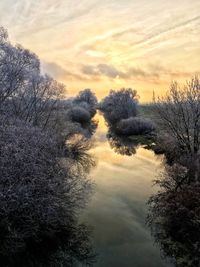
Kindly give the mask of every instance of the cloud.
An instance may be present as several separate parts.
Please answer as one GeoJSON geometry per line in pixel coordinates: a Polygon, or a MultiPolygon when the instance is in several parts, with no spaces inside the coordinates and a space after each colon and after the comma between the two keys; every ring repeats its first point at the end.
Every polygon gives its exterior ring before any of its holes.
{"type": "Polygon", "coordinates": [[[118,70],[114,67],[106,64],[100,64],[97,66],[99,73],[111,78],[122,77],[124,77],[125,73],[122,73],[124,72],[118,70]]]}
{"type": "Polygon", "coordinates": [[[74,72],[69,71],[65,69],[59,65],[55,63],[51,62],[43,62],[42,64],[42,68],[44,72],[50,75],[54,78],[59,80],[60,79],[68,79],[73,80],[71,79],[80,80],[84,80],[86,79],[82,76],[74,72]]]}
{"type": "Polygon", "coordinates": [[[82,73],[87,75],[98,76],[102,76],[100,75],[106,76],[110,78],[124,77],[125,73],[122,72],[118,70],[114,67],[106,64],[100,64],[96,65],[84,65],[82,68],[82,73]]]}
{"type": "Polygon", "coordinates": [[[63,23],[72,21],[77,20],[86,15],[87,15],[95,8],[97,0],[94,1],[84,0],[80,2],[79,0],[74,0],[72,5],[70,0],[61,0],[57,1],[53,0],[44,1],[36,0],[22,0],[18,1],[8,0],[2,0],[0,4],[0,16],[1,14],[0,23],[7,21],[10,27],[17,26],[17,33],[19,37],[23,36],[28,33],[28,35],[41,32],[51,29],[52,27],[61,26],[63,23]],[[13,21],[17,21],[17,23],[13,25],[13,21]],[[6,16],[9,11],[10,16],[6,16]],[[26,24],[26,27],[23,25],[26,24]]]}
{"type": "Polygon", "coordinates": [[[0,0],[0,24],[7,28],[11,41],[19,43],[36,53],[44,62],[43,69],[55,78],[65,83],[75,91],[89,83],[96,91],[97,95],[106,94],[111,87],[126,86],[133,83],[137,88],[142,90],[142,95],[147,95],[146,91],[152,92],[153,85],[162,87],[173,79],[186,79],[199,70],[199,60],[200,50],[199,46],[200,22],[200,0],[193,0],[192,5],[190,0],[167,1],[163,0],[152,0],[150,4],[148,0],[107,0],[103,1],[97,0],[56,0],[43,1],[39,0],[0,0]],[[152,68],[152,64],[157,65],[152,68]],[[157,62],[161,62],[160,66],[157,62]]]}
{"type": "Polygon", "coordinates": [[[111,65],[103,64],[99,64],[97,65],[83,65],[81,70],[83,74],[87,76],[91,76],[97,78],[97,77],[101,78],[101,76],[105,76],[111,79],[115,79],[118,78],[126,80],[148,80],[150,82],[158,83],[161,79],[170,79],[170,80],[178,78],[185,77],[187,78],[192,76],[195,73],[199,73],[198,71],[194,72],[184,71],[180,71],[175,69],[171,69],[159,64],[151,64],[147,65],[144,69],[136,67],[130,67],[130,68],[123,71],[119,70],[113,66],[111,65]]]}
{"type": "Polygon", "coordinates": [[[143,78],[151,76],[154,77],[159,77],[158,73],[156,72],[152,73],[139,68],[133,67],[130,68],[124,71],[119,70],[113,66],[112,65],[104,64],[100,64],[96,65],[83,65],[81,72],[86,75],[97,76],[106,76],[112,79],[118,78],[125,79],[130,79],[134,78],[143,77],[143,78]]]}
{"type": "Polygon", "coordinates": [[[138,42],[137,44],[136,42],[136,46],[140,46],[146,44],[155,39],[160,37],[161,35],[166,34],[177,29],[184,27],[194,22],[196,22],[200,20],[200,16],[197,16],[188,20],[183,21],[174,25],[175,26],[170,26],[165,29],[159,31],[148,36],[144,39],[143,40],[138,42]]]}

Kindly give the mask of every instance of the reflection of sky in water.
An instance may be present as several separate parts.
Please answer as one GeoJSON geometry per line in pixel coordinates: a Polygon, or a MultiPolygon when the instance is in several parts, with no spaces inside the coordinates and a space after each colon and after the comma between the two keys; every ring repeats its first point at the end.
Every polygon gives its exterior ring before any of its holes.
{"type": "Polygon", "coordinates": [[[95,266],[100,267],[160,267],[169,266],[167,263],[162,261],[160,255],[159,248],[155,246],[151,237],[149,230],[145,225],[146,209],[146,203],[149,197],[156,189],[152,187],[152,181],[159,170],[160,165],[160,161],[154,156],[152,152],[142,149],[138,150],[136,155],[130,157],[117,154],[110,148],[108,143],[105,138],[105,127],[102,127],[102,121],[96,133],[97,145],[92,152],[96,157],[98,161],[98,165],[91,175],[96,184],[96,191],[87,209],[84,214],[84,220],[94,227],[94,239],[96,250],[99,255],[97,263],[95,266]]]}

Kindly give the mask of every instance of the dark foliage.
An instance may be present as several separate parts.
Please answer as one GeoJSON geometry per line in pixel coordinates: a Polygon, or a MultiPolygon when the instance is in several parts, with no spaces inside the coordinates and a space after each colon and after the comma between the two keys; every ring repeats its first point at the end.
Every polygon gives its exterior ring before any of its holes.
{"type": "Polygon", "coordinates": [[[89,111],[80,106],[77,106],[73,107],[70,111],[71,120],[82,124],[88,123],[90,120],[91,119],[89,111]]]}
{"type": "Polygon", "coordinates": [[[117,123],[122,119],[126,119],[130,117],[135,117],[137,114],[137,106],[138,102],[137,97],[137,93],[136,91],[131,89],[132,88],[124,89],[124,88],[118,91],[111,90],[109,95],[102,100],[99,104],[99,109],[103,114],[105,119],[108,124],[113,126],[117,123]]]}
{"type": "Polygon", "coordinates": [[[120,120],[117,124],[115,128],[116,133],[120,135],[130,136],[133,135],[151,135],[154,131],[155,133],[155,127],[150,120],[145,119],[140,117],[128,117],[130,118],[120,120]]]}
{"type": "MultiPolygon", "coordinates": [[[[50,265],[50,261],[53,261],[53,255],[59,253],[60,256],[67,257],[69,261],[86,263],[93,259],[93,256],[87,235],[87,230],[77,224],[77,216],[80,209],[84,207],[89,195],[91,191],[91,184],[86,176],[85,170],[89,170],[89,166],[93,166],[94,162],[87,155],[85,150],[89,147],[83,141],[82,148],[82,152],[76,148],[77,144],[63,147],[58,145],[56,136],[52,136],[49,132],[42,132],[40,128],[34,127],[18,120],[5,122],[2,116],[0,128],[0,204],[0,234],[1,238],[0,251],[0,261],[3,266],[37,266],[56,266],[50,265]],[[67,148],[68,154],[64,153],[67,148]]],[[[81,141],[79,141],[79,149],[81,146],[81,141]]]]}
{"type": "Polygon", "coordinates": [[[135,154],[138,147],[142,146],[143,148],[150,149],[153,144],[154,140],[152,136],[133,136],[129,137],[125,136],[125,137],[121,135],[118,135],[110,130],[109,131],[107,135],[107,138],[111,148],[117,153],[123,155],[131,156],[135,154]]]}
{"type": "Polygon", "coordinates": [[[149,203],[149,213],[147,222],[151,228],[153,236],[159,245],[164,256],[172,258],[176,267],[187,267],[200,266],[200,191],[200,182],[195,182],[188,184],[188,179],[190,175],[187,168],[175,164],[173,167],[167,167],[167,171],[162,179],[157,180],[156,183],[159,184],[162,190],[150,198],[149,203]]]}
{"type": "Polygon", "coordinates": [[[97,99],[94,93],[89,89],[84,89],[84,90],[79,92],[78,96],[74,99],[73,103],[76,105],[81,106],[81,107],[86,109],[90,114],[90,116],[91,118],[95,116],[97,107],[97,103],[98,103],[97,99]]]}

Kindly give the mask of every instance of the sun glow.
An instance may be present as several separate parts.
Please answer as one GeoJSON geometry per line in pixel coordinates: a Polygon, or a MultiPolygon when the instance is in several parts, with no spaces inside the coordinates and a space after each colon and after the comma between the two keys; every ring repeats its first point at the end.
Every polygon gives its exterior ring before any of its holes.
{"type": "Polygon", "coordinates": [[[84,88],[92,88],[100,99],[111,89],[116,89],[120,87],[132,87],[137,89],[141,97],[141,101],[151,101],[153,89],[158,96],[167,88],[172,80],[184,81],[193,75],[199,73],[200,45],[200,17],[198,11],[200,7],[200,2],[196,0],[192,2],[188,0],[169,1],[159,0],[148,1],[144,0],[129,1],[115,0],[102,1],[96,0],[73,1],[73,5],[69,0],[32,1],[24,1],[2,0],[0,4],[0,24],[8,29],[11,41],[19,43],[35,52],[43,60],[42,68],[58,80],[66,84],[69,94],[73,94],[84,88]]]}

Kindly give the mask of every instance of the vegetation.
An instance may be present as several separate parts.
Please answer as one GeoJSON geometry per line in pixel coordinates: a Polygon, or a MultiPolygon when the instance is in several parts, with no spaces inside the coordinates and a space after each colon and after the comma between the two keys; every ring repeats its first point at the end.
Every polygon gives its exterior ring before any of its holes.
{"type": "Polygon", "coordinates": [[[188,155],[193,155],[198,154],[200,147],[200,82],[198,77],[193,77],[187,84],[182,87],[179,86],[177,82],[173,82],[170,88],[170,90],[166,97],[159,99],[155,104],[155,113],[157,117],[157,122],[161,130],[167,135],[171,136],[174,144],[176,144],[178,150],[187,154],[188,155]]]}
{"type": "Polygon", "coordinates": [[[96,96],[92,93],[90,89],[86,89],[84,90],[79,92],[78,96],[73,100],[73,103],[78,106],[83,108],[89,112],[90,116],[90,118],[93,118],[95,116],[97,107],[97,100],[96,96]]]}
{"type": "Polygon", "coordinates": [[[125,89],[124,88],[118,91],[111,90],[109,95],[102,100],[99,105],[99,109],[101,110],[104,115],[106,121],[109,125],[113,125],[114,126],[122,119],[126,119],[130,117],[135,117],[137,114],[137,106],[138,102],[137,98],[137,94],[136,90],[132,90],[131,88],[125,89]]]}
{"type": "Polygon", "coordinates": [[[85,173],[85,165],[89,164],[93,164],[88,156],[83,159],[81,151],[76,150],[76,156],[72,149],[68,149],[68,153],[65,152],[65,148],[59,147],[56,138],[48,132],[42,132],[40,128],[25,124],[21,121],[5,123],[0,125],[0,153],[1,157],[0,174],[1,178],[0,185],[1,190],[0,199],[1,206],[0,211],[0,234],[1,238],[0,255],[0,260],[2,264],[14,266],[22,265],[27,266],[32,259],[42,266],[42,262],[47,265],[53,254],[57,252],[58,248],[72,260],[87,260],[92,256],[90,252],[79,250],[81,243],[71,251],[68,238],[72,235],[70,228],[79,227],[76,222],[77,218],[77,212],[85,205],[91,190],[91,185],[85,173]],[[28,255],[21,263],[21,254],[28,255]],[[76,168],[76,163],[81,164],[82,168],[76,168]],[[82,161],[77,161],[78,155],[82,161]]]}
{"type": "Polygon", "coordinates": [[[200,246],[199,239],[200,227],[199,223],[200,219],[200,205],[199,201],[200,189],[200,145],[199,141],[200,135],[200,82],[198,77],[194,77],[184,87],[180,87],[176,82],[172,84],[169,92],[166,97],[158,100],[155,104],[156,118],[156,122],[160,130],[157,139],[156,151],[164,152],[166,158],[165,165],[165,169],[160,178],[155,181],[160,187],[160,191],[149,199],[149,209],[148,222],[157,243],[159,243],[162,251],[165,256],[173,258],[175,266],[180,267],[185,267],[200,266],[200,246]]]}
{"type": "Polygon", "coordinates": [[[108,126],[107,138],[112,148],[118,153],[131,156],[135,153],[138,146],[153,148],[156,153],[163,153],[165,157],[163,174],[154,182],[160,186],[160,191],[149,199],[149,213],[147,221],[164,255],[172,257],[176,267],[185,267],[200,266],[200,224],[200,205],[199,201],[200,193],[200,81],[198,77],[194,77],[181,88],[177,82],[173,82],[167,95],[148,106],[143,106],[139,108],[137,92],[129,88],[113,91],[98,104],[97,99],[90,89],[83,90],[74,98],[65,99],[65,86],[49,76],[41,72],[39,58],[33,53],[19,45],[14,45],[9,42],[7,31],[0,27],[0,178],[0,261],[3,266],[13,267],[22,266],[74,266],[81,265],[92,266],[95,260],[95,254],[90,243],[90,229],[85,225],[78,223],[78,215],[85,206],[92,191],[93,186],[87,175],[96,164],[88,152],[92,145],[90,138],[94,133],[98,124],[94,118],[97,108],[102,112],[108,126]],[[147,109],[151,110],[150,117],[147,109]]]}
{"type": "Polygon", "coordinates": [[[141,117],[136,117],[138,114],[138,105],[137,92],[129,88],[127,89],[123,89],[116,91],[111,90],[110,94],[101,101],[99,105],[99,109],[103,114],[106,121],[111,131],[118,135],[130,136],[133,135],[140,135],[151,134],[155,129],[153,125],[150,121],[146,120],[141,117]]]}
{"type": "Polygon", "coordinates": [[[130,117],[127,119],[123,119],[117,124],[116,128],[116,132],[123,135],[127,136],[136,135],[151,135],[155,130],[155,128],[153,124],[150,120],[139,117],[130,117]]]}
{"type": "Polygon", "coordinates": [[[40,67],[40,62],[37,56],[19,45],[14,46],[9,42],[7,33],[4,28],[0,28],[0,163],[0,201],[1,205],[0,212],[0,235],[1,239],[0,250],[0,262],[4,266],[74,266],[80,263],[89,266],[94,262],[95,256],[90,241],[90,231],[87,226],[78,224],[78,215],[81,209],[84,208],[92,191],[92,184],[88,177],[88,173],[95,163],[87,152],[91,146],[90,140],[86,138],[82,122],[81,113],[78,124],[69,115],[76,107],[89,114],[88,125],[96,112],[95,97],[89,90],[82,91],[75,100],[63,100],[65,87],[49,76],[41,74],[40,67]],[[74,104],[80,100],[80,105],[74,104]]]}

